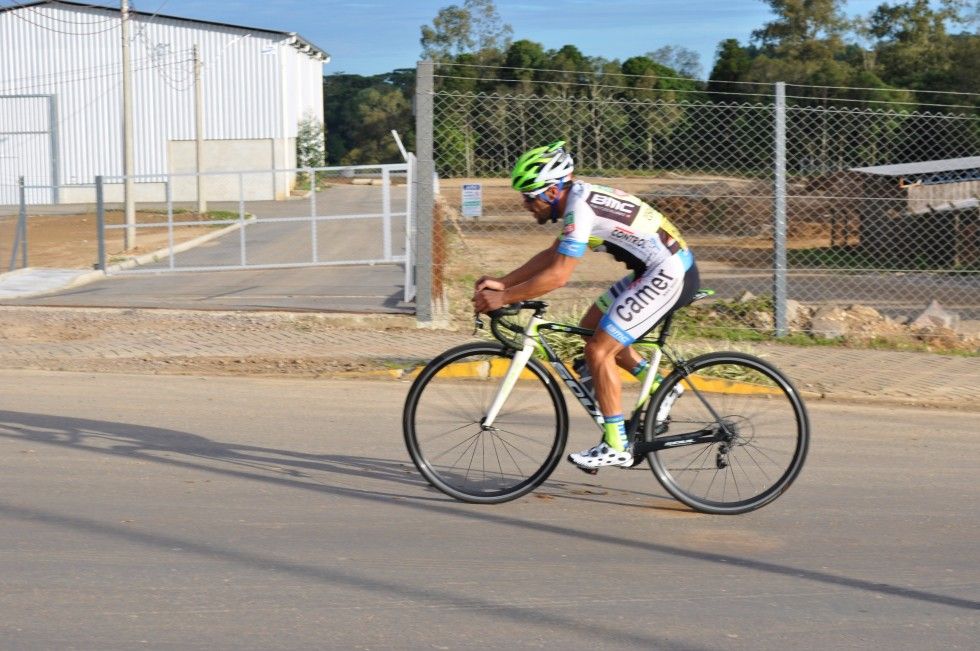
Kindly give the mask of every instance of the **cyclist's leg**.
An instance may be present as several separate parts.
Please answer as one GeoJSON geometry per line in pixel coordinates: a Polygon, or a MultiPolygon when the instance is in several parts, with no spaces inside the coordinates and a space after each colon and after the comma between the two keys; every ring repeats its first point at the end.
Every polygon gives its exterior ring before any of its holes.
{"type": "Polygon", "coordinates": [[[629,364],[632,360],[624,354],[625,347],[607,334],[597,328],[605,310],[614,302],[616,297],[628,287],[633,280],[632,272],[612,286],[588,309],[580,321],[580,327],[597,330],[594,335],[586,339],[585,356],[591,378],[588,382],[593,385],[604,421],[602,439],[594,447],[568,455],[568,460],[580,468],[592,474],[605,465],[633,465],[632,455],[627,448],[628,442],[625,432],[621,402],[621,380],[616,365],[629,364]]]}
{"type": "Polygon", "coordinates": [[[591,449],[569,455],[569,461],[592,473],[605,466],[631,466],[633,462],[631,451],[625,448],[626,438],[621,401],[621,380],[613,362],[622,356],[627,363],[634,362],[634,358],[623,355],[623,351],[631,350],[629,345],[652,329],[691,292],[685,292],[687,269],[694,266],[692,259],[674,255],[658,266],[647,270],[642,276],[627,283],[628,276],[612,287],[582,319],[587,324],[600,312],[604,312],[595,335],[586,343],[586,355],[593,378],[600,409],[607,422],[603,440],[591,449]]]}
{"type": "MultiPolygon", "coordinates": [[[[620,294],[627,289],[634,280],[635,274],[631,272],[611,287],[592,304],[580,321],[579,326],[591,330],[597,330],[602,317],[620,294]]],[[[630,347],[625,345],[617,354],[615,358],[618,366],[628,371],[632,371],[642,360],[642,356],[630,347]]]]}
{"type": "Polygon", "coordinates": [[[580,468],[592,473],[605,466],[633,466],[633,458],[626,432],[621,400],[621,378],[617,367],[616,356],[624,346],[605,331],[600,330],[586,342],[585,352],[587,363],[591,372],[599,409],[603,417],[603,436],[599,443],[591,448],[569,455],[568,460],[580,468]]]}

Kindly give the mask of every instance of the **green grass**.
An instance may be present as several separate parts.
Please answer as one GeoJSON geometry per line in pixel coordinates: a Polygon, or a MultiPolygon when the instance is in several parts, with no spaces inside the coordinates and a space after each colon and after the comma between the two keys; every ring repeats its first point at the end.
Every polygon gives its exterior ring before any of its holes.
{"type": "Polygon", "coordinates": [[[860,247],[842,246],[840,247],[820,247],[804,249],[790,249],[787,253],[787,261],[790,267],[853,270],[902,271],[912,270],[950,272],[980,272],[980,267],[977,263],[953,268],[945,268],[942,262],[932,259],[921,253],[914,256],[908,254],[901,256],[867,252],[860,247]]]}
{"type": "MultiPolygon", "coordinates": [[[[234,211],[214,210],[216,211],[209,211],[202,216],[203,220],[208,221],[214,221],[225,222],[231,220],[236,222],[239,218],[239,213],[234,211]]],[[[217,223],[210,226],[212,227],[220,228],[230,225],[227,223],[217,223]]]]}
{"type": "MultiPolygon", "coordinates": [[[[803,332],[794,332],[782,337],[776,337],[774,333],[751,328],[746,325],[751,315],[760,311],[773,313],[773,301],[771,296],[761,296],[748,301],[722,300],[695,303],[675,313],[668,345],[688,357],[715,350],[738,350],[739,343],[776,343],[795,346],[861,348],[915,352],[937,352],[969,357],[980,357],[980,351],[963,347],[941,348],[911,337],[876,337],[869,339],[860,339],[843,337],[827,338],[803,332]]],[[[550,331],[546,335],[548,344],[562,360],[569,361],[583,354],[584,340],[578,335],[550,331]]],[[[576,325],[586,308],[572,305],[546,314],[547,320],[576,325]]],[[[530,313],[524,312],[514,321],[524,326],[527,322],[530,313]]],[[[489,328],[489,319],[485,317],[486,327],[481,336],[492,338],[489,328]]],[[[638,350],[644,354],[645,346],[639,345],[638,350]]],[[[514,334],[514,341],[519,345],[518,336],[514,334]]],[[[539,357],[545,358],[539,350],[539,357]]]]}
{"type": "MultiPolygon", "coordinates": [[[[305,192],[311,190],[310,176],[306,173],[301,172],[296,175],[294,190],[305,192]]],[[[318,191],[330,186],[329,182],[331,178],[337,178],[331,173],[321,171],[315,172],[316,180],[316,187],[318,191]]]]}

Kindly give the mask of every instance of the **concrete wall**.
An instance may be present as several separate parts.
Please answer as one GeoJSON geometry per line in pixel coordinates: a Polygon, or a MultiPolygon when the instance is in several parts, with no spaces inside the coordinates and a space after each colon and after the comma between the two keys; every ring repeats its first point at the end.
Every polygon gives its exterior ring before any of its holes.
{"type": "MultiPolygon", "coordinates": [[[[229,140],[203,141],[203,169],[206,173],[203,185],[206,201],[238,201],[240,194],[240,183],[238,174],[211,175],[212,172],[254,170],[258,173],[241,175],[245,200],[279,200],[287,198],[295,177],[290,173],[272,174],[269,170],[295,167],[295,139],[278,140],[272,139],[255,139],[251,140],[229,140]],[[290,150],[293,158],[288,158],[290,150]]],[[[168,146],[169,172],[173,174],[192,173],[196,172],[196,141],[171,141],[168,146]]],[[[197,196],[197,181],[195,176],[178,177],[173,178],[173,197],[175,201],[194,201],[197,196]]]]}

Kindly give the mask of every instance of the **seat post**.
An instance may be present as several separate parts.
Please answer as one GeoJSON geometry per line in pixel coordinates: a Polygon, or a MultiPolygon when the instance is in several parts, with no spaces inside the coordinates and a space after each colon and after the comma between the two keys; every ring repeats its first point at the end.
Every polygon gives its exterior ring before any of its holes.
{"type": "Polygon", "coordinates": [[[674,313],[672,310],[663,321],[657,341],[658,345],[662,347],[664,344],[670,333],[674,313]]]}

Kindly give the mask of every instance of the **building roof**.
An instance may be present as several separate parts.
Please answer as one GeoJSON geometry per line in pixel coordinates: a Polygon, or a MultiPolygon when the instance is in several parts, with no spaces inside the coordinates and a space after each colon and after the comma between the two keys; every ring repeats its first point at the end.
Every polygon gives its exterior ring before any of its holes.
{"type": "MultiPolygon", "coordinates": [[[[131,14],[137,15],[149,18],[161,18],[192,23],[234,28],[249,31],[277,35],[291,40],[291,44],[299,50],[307,53],[313,58],[321,59],[325,62],[329,62],[331,55],[295,32],[288,32],[213,21],[201,20],[156,13],[152,14],[136,10],[131,10],[131,14]]],[[[16,3],[10,6],[0,7],[0,14],[14,10],[52,4],[115,12],[119,12],[120,8],[66,0],[40,0],[33,2],[16,3]]]]}
{"type": "Polygon", "coordinates": [[[970,157],[889,165],[855,168],[850,168],[848,171],[883,176],[908,176],[980,169],[980,156],[970,157]]]}

